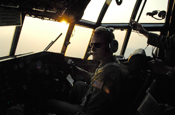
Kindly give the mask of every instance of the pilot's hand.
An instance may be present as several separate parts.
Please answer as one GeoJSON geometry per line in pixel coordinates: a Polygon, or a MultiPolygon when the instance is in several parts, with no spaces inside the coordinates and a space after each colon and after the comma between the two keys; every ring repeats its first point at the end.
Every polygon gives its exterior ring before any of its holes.
{"type": "Polygon", "coordinates": [[[143,27],[142,25],[137,22],[133,20],[131,21],[132,25],[131,23],[133,30],[139,31],[140,33],[144,33],[146,31],[143,27]]]}
{"type": "Polygon", "coordinates": [[[166,66],[164,62],[162,60],[158,59],[154,59],[150,61],[149,64],[150,70],[154,73],[163,75],[167,75],[168,71],[172,70],[171,69],[171,67],[166,66]]]}

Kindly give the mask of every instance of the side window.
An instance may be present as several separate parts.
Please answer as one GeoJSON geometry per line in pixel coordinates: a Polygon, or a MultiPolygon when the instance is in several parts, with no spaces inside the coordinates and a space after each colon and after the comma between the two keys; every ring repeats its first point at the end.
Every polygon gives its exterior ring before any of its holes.
{"type": "Polygon", "coordinates": [[[92,33],[93,30],[91,29],[76,25],[75,25],[74,29],[72,33],[72,35],[70,39],[70,43],[67,48],[65,55],[66,56],[76,57],[79,58],[83,58],[85,54],[85,52],[87,48],[89,41],[91,37],[92,33]]]}
{"type": "MultiPolygon", "coordinates": [[[[124,56],[126,57],[124,58],[128,58],[136,49],[140,48],[145,49],[146,55],[148,56],[152,56],[152,54],[153,46],[149,45],[147,48],[147,38],[143,35],[136,32],[132,32],[127,46],[124,56]]],[[[152,32],[155,33],[159,34],[161,32],[152,32]]]]}
{"type": "Polygon", "coordinates": [[[0,53],[0,57],[7,56],[9,55],[10,50],[13,37],[15,29],[15,26],[4,26],[0,27],[1,34],[0,35],[0,49],[1,49],[0,53]]]}

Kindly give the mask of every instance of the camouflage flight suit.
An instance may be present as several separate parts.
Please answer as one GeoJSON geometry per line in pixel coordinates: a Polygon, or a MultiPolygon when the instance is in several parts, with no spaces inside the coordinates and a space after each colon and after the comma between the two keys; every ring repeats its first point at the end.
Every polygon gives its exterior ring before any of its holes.
{"type": "Polygon", "coordinates": [[[128,71],[122,67],[123,65],[118,63],[117,61],[114,61],[114,59],[110,59],[106,60],[105,64],[101,65],[100,67],[96,69],[95,75],[92,77],[91,82],[85,95],[82,99],[81,105],[83,109],[83,114],[80,115],[101,115],[105,114],[107,115],[114,114],[114,111],[116,111],[116,106],[120,96],[120,92],[122,89],[122,84],[123,80],[127,77],[128,73],[128,71]]]}
{"type": "Polygon", "coordinates": [[[163,59],[166,64],[173,67],[175,66],[175,54],[173,53],[175,49],[175,34],[171,36],[167,36],[159,35],[153,33],[149,33],[149,37],[147,43],[151,45],[155,46],[163,50],[165,50],[165,55],[166,56],[162,57],[166,59],[163,59]]]}
{"type": "Polygon", "coordinates": [[[164,36],[155,34],[153,33],[149,33],[148,44],[150,44],[159,48],[166,49],[173,49],[171,48],[175,47],[175,34],[171,36],[167,37],[169,36],[164,36]]]}

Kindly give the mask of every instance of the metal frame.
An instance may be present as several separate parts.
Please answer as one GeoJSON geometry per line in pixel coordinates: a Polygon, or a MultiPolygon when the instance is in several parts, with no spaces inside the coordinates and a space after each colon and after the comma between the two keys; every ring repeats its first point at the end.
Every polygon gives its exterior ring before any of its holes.
{"type": "Polygon", "coordinates": [[[14,56],[16,51],[17,46],[19,39],[22,28],[24,21],[25,16],[22,14],[22,25],[18,26],[16,26],[14,34],[12,43],[10,51],[9,56],[14,56]]]}
{"type": "MultiPolygon", "coordinates": [[[[76,22],[77,25],[79,25],[94,29],[98,26],[102,25],[103,26],[108,27],[112,27],[115,29],[127,29],[127,30],[122,47],[120,54],[120,55],[124,55],[129,39],[132,29],[130,28],[129,23],[132,19],[135,19],[138,12],[138,10],[142,2],[142,0],[137,0],[134,8],[132,14],[128,23],[101,23],[104,16],[109,6],[106,2],[104,4],[101,11],[96,23],[85,20],[80,20],[76,22]]],[[[171,14],[174,0],[169,0],[169,4],[168,9],[166,21],[165,23],[142,23],[142,26],[149,31],[159,31],[164,32],[168,30],[170,23],[171,14]]],[[[22,17],[22,25],[16,27],[12,43],[10,51],[9,56],[14,56],[17,46],[19,38],[22,28],[25,16],[25,14],[23,14],[22,17]]],[[[65,38],[64,44],[61,51],[62,54],[65,54],[68,44],[67,43],[69,42],[73,29],[75,25],[75,23],[72,24],[70,24],[68,29],[67,34],[65,38]]],[[[140,15],[142,11],[144,6],[143,6],[141,11],[140,13],[140,15]]],[[[84,54],[87,55],[88,51],[84,54]]],[[[140,16],[139,16],[137,20],[138,21],[140,16]]],[[[146,0],[145,1],[144,5],[146,2],[146,0]]],[[[88,48],[86,49],[88,50],[88,48]]]]}
{"type": "MultiPolygon", "coordinates": [[[[121,50],[120,55],[124,55],[126,49],[129,39],[132,29],[130,28],[131,29],[127,29],[127,30],[123,44],[121,50]]],[[[132,19],[135,20],[137,13],[142,2],[142,0],[137,0],[137,1],[134,8],[130,19],[129,21],[130,23],[132,19]]]]}

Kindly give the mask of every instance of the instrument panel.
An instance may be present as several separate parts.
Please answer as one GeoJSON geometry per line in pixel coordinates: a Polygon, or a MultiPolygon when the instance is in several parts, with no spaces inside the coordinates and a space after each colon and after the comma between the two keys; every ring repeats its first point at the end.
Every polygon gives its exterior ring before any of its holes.
{"type": "Polygon", "coordinates": [[[48,52],[38,52],[40,53],[36,53],[23,56],[15,57],[3,60],[1,60],[0,65],[1,74],[0,81],[0,109],[1,107],[0,113],[3,115],[8,110],[6,109],[17,104],[24,105],[25,105],[25,108],[29,113],[26,114],[30,114],[34,113],[37,106],[39,104],[43,101],[49,98],[62,98],[62,97],[66,98],[67,97],[63,94],[67,94],[68,90],[71,86],[69,86],[69,82],[65,79],[70,71],[69,66],[66,62],[63,55],[61,54],[54,53],[48,52]]]}

